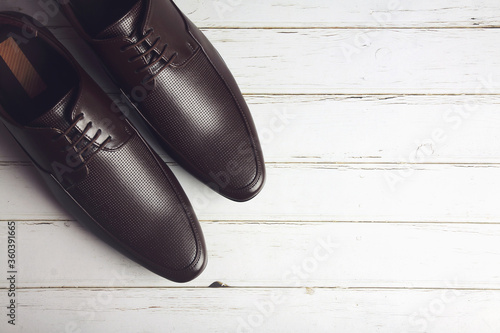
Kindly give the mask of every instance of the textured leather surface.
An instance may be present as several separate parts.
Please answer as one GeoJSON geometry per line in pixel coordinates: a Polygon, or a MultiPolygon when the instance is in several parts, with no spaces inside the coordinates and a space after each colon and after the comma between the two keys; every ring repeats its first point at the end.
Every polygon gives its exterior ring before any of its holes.
{"type": "Polygon", "coordinates": [[[84,74],[81,77],[79,94],[76,100],[71,116],[72,122],[76,119],[78,115],[83,114],[83,119],[77,123],[76,127],[81,133],[90,122],[92,125],[85,135],[88,140],[91,140],[100,132],[95,143],[99,145],[103,143],[108,137],[112,139],[107,145],[105,149],[115,149],[121,147],[131,137],[132,133],[131,127],[121,120],[122,115],[111,111],[113,103],[100,87],[96,85],[88,75],[84,74]]]}
{"type": "Polygon", "coordinates": [[[62,4],[63,9],[70,22],[99,55],[118,84],[129,97],[145,120],[153,129],[166,151],[191,173],[223,195],[237,201],[249,200],[259,193],[263,186],[265,178],[265,168],[263,156],[252,116],[235,80],[224,62],[212,45],[195,25],[186,19],[171,0],[140,0],[142,1],[121,19],[97,36],[91,36],[80,23],[70,4],[62,4]],[[153,62],[145,74],[136,71],[153,62]],[[165,45],[168,52],[159,58],[165,45]],[[148,53],[149,49],[155,45],[155,49],[148,53]],[[148,36],[151,29],[155,31],[148,36]],[[144,43],[138,43],[144,38],[144,43]],[[147,81],[154,77],[152,82],[147,81]]]}
{"type": "Polygon", "coordinates": [[[106,173],[99,173],[87,178],[68,190],[77,201],[86,203],[87,210],[96,220],[105,221],[109,232],[117,237],[130,247],[142,253],[148,258],[153,258],[167,269],[172,271],[186,269],[197,260],[197,248],[201,246],[197,240],[199,230],[191,225],[195,213],[186,214],[182,200],[174,192],[180,189],[177,184],[171,181],[172,175],[164,176],[160,164],[156,158],[145,146],[140,137],[136,135],[122,148],[115,151],[103,151],[94,159],[88,165],[89,170],[106,170],[106,173]]]}
{"type": "Polygon", "coordinates": [[[123,36],[130,37],[138,25],[139,21],[142,17],[142,10],[143,0],[139,0],[132,8],[129,12],[122,17],[119,21],[112,24],[99,33],[97,37],[101,39],[112,38],[123,36]]]}
{"type": "Polygon", "coordinates": [[[151,92],[144,101],[140,103],[140,107],[154,128],[163,128],[162,137],[189,161],[198,172],[215,178],[221,186],[229,182],[230,188],[243,188],[252,183],[257,173],[257,166],[252,149],[252,143],[244,122],[239,112],[234,112],[238,107],[220,77],[213,71],[206,57],[199,51],[187,67],[176,67],[161,73],[156,80],[157,89],[151,92]],[[193,85],[201,86],[196,95],[186,94],[186,91],[193,89],[193,85]],[[177,113],[166,112],[173,109],[179,109],[177,113]],[[167,89],[169,94],[163,94],[167,89]],[[232,176],[227,176],[231,170],[232,176]]]}
{"type": "MultiPolygon", "coordinates": [[[[150,38],[151,43],[157,38],[161,38],[162,44],[167,44],[170,51],[168,54],[168,58],[175,52],[177,56],[172,66],[180,66],[190,59],[199,47],[187,31],[183,18],[176,13],[176,9],[174,5],[171,1],[159,0],[143,0],[146,13],[142,27],[142,35],[145,35],[147,31],[153,29],[153,34],[150,38]]],[[[161,48],[157,48],[157,52],[161,52],[161,48]]]]}
{"type": "MultiPolygon", "coordinates": [[[[70,141],[67,137],[61,135],[62,131],[51,128],[21,128],[12,123],[4,121],[5,125],[23,147],[33,161],[35,165],[45,172],[53,175],[58,179],[62,186],[67,187],[79,182],[86,178],[89,173],[87,167],[75,168],[83,163],[83,159],[77,155],[77,151],[73,148],[69,149],[70,141]],[[53,137],[59,138],[54,142],[53,137]]],[[[3,108],[0,112],[3,113],[3,108]]]]}
{"type": "MultiPolygon", "coordinates": [[[[79,85],[70,90],[53,108],[27,126],[23,126],[13,121],[5,109],[0,107],[0,118],[38,167],[44,179],[55,179],[49,185],[61,202],[76,217],[124,253],[157,274],[174,281],[185,282],[193,279],[202,272],[206,264],[206,251],[201,229],[189,201],[172,173],[125,118],[111,111],[112,102],[81,68],[49,31],[32,26],[38,31],[38,36],[63,55],[73,66],[79,77],[79,85]],[[55,161],[67,167],[67,149],[76,139],[81,141],[74,148],[75,152],[92,144],[77,166],[72,166],[63,176],[72,178],[59,180],[56,173],[51,167],[55,161]],[[113,138],[107,142],[94,139],[98,135],[113,138]],[[86,137],[81,137],[91,122],[92,131],[88,130],[86,137]],[[78,122],[78,115],[84,113],[84,118],[78,122]]],[[[0,25],[22,26],[21,18],[1,12],[0,25]]]]}

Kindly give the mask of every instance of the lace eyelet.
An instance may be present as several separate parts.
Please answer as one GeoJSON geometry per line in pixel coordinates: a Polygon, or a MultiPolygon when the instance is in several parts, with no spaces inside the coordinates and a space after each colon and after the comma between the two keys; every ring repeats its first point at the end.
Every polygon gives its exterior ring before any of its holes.
{"type": "MultiPolygon", "coordinates": [[[[121,47],[121,51],[123,52],[129,49],[135,49],[139,54],[128,59],[128,63],[132,63],[143,59],[147,64],[143,67],[135,70],[134,73],[137,74],[151,70],[157,70],[153,66],[159,63],[162,59],[168,63],[158,70],[156,74],[149,80],[145,81],[148,83],[152,81],[157,76],[159,72],[163,71],[166,67],[172,63],[172,56],[170,60],[164,59],[167,55],[168,44],[162,45],[161,43],[162,36],[152,35],[155,30],[152,26],[149,29],[143,32],[144,36],[137,36],[137,40],[128,46],[121,47]],[[141,49],[137,47],[145,44],[143,43],[147,43],[146,50],[141,49]],[[153,51],[157,50],[160,56],[155,58],[153,51]],[[159,53],[159,49],[163,46],[163,50],[159,53]],[[155,42],[151,43],[153,38],[155,38],[155,42]],[[152,55],[148,58],[146,58],[146,55],[152,55]]],[[[173,57],[177,57],[179,55],[176,51],[173,57]]]]}

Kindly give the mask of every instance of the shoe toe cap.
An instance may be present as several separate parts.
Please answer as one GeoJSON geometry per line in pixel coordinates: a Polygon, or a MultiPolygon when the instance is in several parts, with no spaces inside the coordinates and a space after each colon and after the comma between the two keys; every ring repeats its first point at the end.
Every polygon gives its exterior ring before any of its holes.
{"type": "Polygon", "coordinates": [[[200,51],[186,64],[180,68],[172,68],[161,73],[157,78],[155,88],[141,105],[142,109],[147,111],[146,117],[158,133],[165,148],[179,163],[198,178],[223,195],[237,201],[245,201],[256,195],[263,187],[265,175],[263,157],[256,129],[249,109],[235,82],[228,82],[228,77],[223,77],[205,54],[200,51]]]}

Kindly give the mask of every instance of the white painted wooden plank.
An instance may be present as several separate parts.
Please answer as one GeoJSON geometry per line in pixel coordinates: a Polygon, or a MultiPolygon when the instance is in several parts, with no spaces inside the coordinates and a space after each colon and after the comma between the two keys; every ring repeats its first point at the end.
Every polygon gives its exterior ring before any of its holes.
{"type": "MultiPolygon", "coordinates": [[[[497,190],[500,186],[500,168],[495,165],[374,165],[270,164],[268,168],[268,182],[262,193],[252,201],[243,204],[232,202],[220,196],[176,166],[173,168],[201,220],[230,221],[349,221],[486,222],[500,222],[500,207],[497,201],[497,190]]],[[[0,166],[0,201],[3,205],[1,220],[50,220],[69,219],[68,215],[55,203],[31,166],[0,166]]]]}
{"type": "MultiPolygon", "coordinates": [[[[497,46],[500,36],[495,29],[403,29],[399,30],[329,29],[289,30],[249,29],[212,29],[205,32],[221,53],[246,94],[425,94],[500,94],[500,50],[497,46]]],[[[101,82],[107,91],[115,91],[94,56],[89,55],[89,48],[77,37],[75,32],[68,28],[54,29],[56,35],[95,78],[101,82]]]]}
{"type": "Polygon", "coordinates": [[[190,1],[177,1],[178,5],[190,15],[200,26],[213,27],[358,27],[441,27],[464,26],[470,27],[485,26],[498,26],[499,22],[500,7],[499,3],[492,0],[483,0],[474,2],[441,0],[437,1],[428,0],[420,1],[398,1],[355,0],[347,2],[326,0],[313,0],[305,2],[290,0],[259,0],[255,1],[247,0],[239,0],[235,1],[227,0],[212,1],[208,0],[192,0],[190,1]]]}
{"type": "MultiPolygon", "coordinates": [[[[198,279],[186,285],[194,287],[207,287],[215,281],[221,281],[232,287],[335,287],[346,288],[367,287],[404,288],[449,288],[451,283],[454,288],[500,288],[500,225],[418,224],[376,223],[282,223],[204,222],[202,226],[206,237],[210,263],[205,271],[198,279]]],[[[75,222],[17,222],[18,287],[26,288],[41,287],[175,287],[180,286],[155,275],[125,257],[92,235],[75,222]]],[[[0,223],[1,245],[6,240],[7,223],[0,223]]],[[[8,280],[0,280],[0,288],[8,287],[8,280]]],[[[2,262],[7,262],[6,254],[3,250],[0,255],[2,262]]]]}
{"type": "MultiPolygon", "coordinates": [[[[434,1],[430,0],[418,1],[391,1],[357,0],[346,2],[326,0],[310,0],[306,2],[291,0],[184,0],[175,2],[194,22],[203,27],[228,27],[232,28],[247,27],[419,27],[454,27],[459,26],[470,27],[499,26],[498,18],[500,11],[500,6],[496,0],[477,0],[473,2],[464,0],[453,1],[449,0],[434,1]]],[[[50,3],[54,0],[0,0],[0,10],[10,10],[21,11],[30,15],[36,15],[43,20],[46,16],[53,17],[53,9],[42,5],[50,3]],[[45,16],[39,12],[51,14],[45,16]]],[[[58,15],[50,19],[49,25],[68,25],[62,16],[58,15]]]]}
{"type": "Polygon", "coordinates": [[[29,332],[34,333],[57,332],[214,332],[235,332],[239,333],[254,332],[278,333],[287,332],[336,332],[363,333],[426,332],[430,333],[453,332],[459,333],[496,332],[500,326],[498,311],[500,304],[500,292],[484,290],[404,290],[376,289],[350,290],[334,289],[242,289],[220,288],[216,289],[120,289],[116,290],[82,289],[23,290],[19,292],[18,321],[16,327],[7,327],[6,318],[0,322],[0,330],[7,332],[29,332]]]}
{"type": "Polygon", "coordinates": [[[292,31],[288,30],[237,30],[231,33],[221,30],[206,31],[227,61],[246,93],[281,93],[285,92],[302,93],[343,93],[364,94],[369,92],[378,93],[402,93],[406,94],[427,93],[500,93],[500,50],[493,41],[500,41],[499,34],[494,30],[455,29],[457,30],[341,30],[337,31],[325,30],[292,31]],[[481,81],[494,80],[491,86],[485,87],[481,81]],[[264,46],[261,41],[267,41],[264,46]]]}
{"type": "MultiPolygon", "coordinates": [[[[258,129],[267,162],[378,163],[500,163],[500,96],[296,96],[247,96],[258,129]],[[443,131],[443,140],[436,140],[432,134],[437,131],[443,131]]],[[[29,161],[25,155],[6,131],[4,127],[0,125],[0,161],[29,161]]],[[[173,162],[169,157],[163,154],[166,161],[173,162]]]]}

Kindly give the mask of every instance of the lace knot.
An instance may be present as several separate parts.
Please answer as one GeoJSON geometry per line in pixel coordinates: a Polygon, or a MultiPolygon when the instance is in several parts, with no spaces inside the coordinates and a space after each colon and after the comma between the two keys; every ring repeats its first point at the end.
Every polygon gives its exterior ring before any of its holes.
{"type": "MultiPolygon", "coordinates": [[[[154,66],[162,60],[164,60],[164,56],[167,54],[168,44],[164,44],[161,46],[162,50],[156,57],[151,57],[150,61],[146,60],[146,56],[151,54],[160,47],[161,43],[161,36],[158,36],[153,43],[146,43],[149,45],[145,49],[145,51],[139,50],[138,47],[142,45],[147,42],[154,32],[154,28],[150,28],[142,38],[140,38],[135,42],[131,44],[121,48],[121,52],[125,52],[132,49],[137,48],[139,53],[138,55],[130,58],[127,60],[131,63],[135,62],[143,58],[146,63],[146,65],[136,69],[135,72],[137,74],[150,70],[154,66]]],[[[158,75],[170,65],[178,55],[178,53],[174,52],[162,67],[145,82],[150,82],[155,79],[158,75]]]]}
{"type": "Polygon", "coordinates": [[[76,128],[77,124],[84,119],[84,114],[82,113],[76,117],[74,121],[65,132],[53,138],[54,142],[55,141],[62,137],[67,137],[71,144],[67,146],[66,151],[69,151],[73,149],[76,151],[76,156],[82,159],[83,162],[80,168],[84,167],[89,164],[91,160],[95,157],[98,152],[105,148],[106,145],[113,139],[109,136],[93,153],[87,153],[89,150],[96,142],[102,134],[102,130],[100,128],[91,140],[86,144],[79,148],[79,144],[83,142],[87,134],[93,126],[92,122],[88,122],[80,135],[77,139],[75,137],[71,138],[69,136],[72,130],[76,128]]]}

